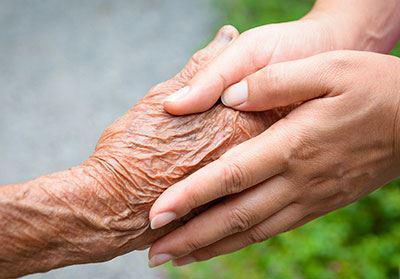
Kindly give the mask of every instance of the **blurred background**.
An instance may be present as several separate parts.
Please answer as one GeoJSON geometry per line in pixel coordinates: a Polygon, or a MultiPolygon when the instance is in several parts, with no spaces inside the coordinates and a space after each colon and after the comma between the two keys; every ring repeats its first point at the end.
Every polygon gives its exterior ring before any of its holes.
{"type": "MultiPolygon", "coordinates": [[[[175,74],[194,51],[206,43],[222,24],[230,23],[242,31],[261,24],[294,20],[304,15],[312,6],[312,0],[167,0],[104,1],[2,0],[0,4],[0,113],[0,156],[3,162],[0,171],[0,184],[12,183],[78,164],[91,153],[102,130],[132,105],[153,85],[175,74]]],[[[106,263],[69,267],[27,278],[84,278],[88,277],[109,278],[400,278],[400,182],[394,182],[355,204],[330,214],[296,230],[233,254],[187,267],[149,270],[145,253],[135,252],[106,263]]],[[[400,55],[400,46],[392,53],[400,55]]]]}

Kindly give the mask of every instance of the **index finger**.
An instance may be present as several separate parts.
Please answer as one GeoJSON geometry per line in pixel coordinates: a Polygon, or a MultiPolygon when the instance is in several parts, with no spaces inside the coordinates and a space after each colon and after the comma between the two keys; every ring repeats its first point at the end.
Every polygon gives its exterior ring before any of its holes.
{"type": "Polygon", "coordinates": [[[200,206],[216,199],[220,197],[240,192],[284,171],[286,166],[285,161],[285,154],[283,140],[279,133],[273,133],[274,129],[268,129],[263,133],[237,146],[226,153],[219,159],[211,163],[179,182],[167,189],[156,201],[152,207],[150,213],[151,228],[156,229],[161,227],[180,217],[184,216],[192,210],[200,206]]]}

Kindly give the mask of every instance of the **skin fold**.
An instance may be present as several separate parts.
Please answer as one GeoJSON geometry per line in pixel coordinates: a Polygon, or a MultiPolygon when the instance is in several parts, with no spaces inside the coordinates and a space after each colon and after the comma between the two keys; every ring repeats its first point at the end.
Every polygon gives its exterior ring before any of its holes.
{"type": "Polygon", "coordinates": [[[237,30],[228,26],[222,29],[208,47],[195,54],[183,71],[170,80],[156,86],[136,105],[106,129],[99,140],[93,155],[79,166],[60,172],[40,177],[24,183],[0,187],[0,277],[4,278],[21,276],[29,273],[42,272],[55,268],[73,264],[105,261],[133,250],[147,247],[155,240],[185,222],[191,214],[159,230],[150,229],[148,214],[152,204],[165,189],[198,169],[215,160],[232,147],[259,134],[285,114],[286,109],[257,113],[242,113],[218,104],[207,112],[178,118],[170,115],[163,110],[163,101],[166,96],[182,87],[197,71],[228,45],[231,39],[237,36],[237,30]]]}
{"type": "MultiPolygon", "coordinates": [[[[380,19],[390,20],[396,12],[393,0],[384,4],[392,12],[378,18],[365,9],[368,14],[367,20],[356,17],[349,17],[358,22],[373,22],[367,30],[360,24],[343,37],[352,39],[336,46],[336,31],[331,33],[329,27],[334,17],[326,17],[326,21],[317,22],[316,18],[325,12],[324,4],[318,7],[314,17],[306,18],[297,24],[274,25],[246,33],[237,40],[238,32],[230,27],[225,27],[208,47],[196,54],[182,72],[175,77],[151,89],[145,98],[104,131],[98,143],[94,154],[79,166],[19,184],[0,187],[0,277],[15,277],[73,264],[104,261],[136,249],[141,249],[150,245],[157,239],[180,226],[185,233],[186,224],[198,206],[187,206],[179,218],[168,225],[155,230],[150,229],[149,212],[153,203],[168,187],[216,161],[227,151],[241,143],[247,142],[246,150],[250,150],[258,143],[248,140],[261,134],[274,123],[288,114],[289,108],[258,112],[240,112],[226,107],[216,102],[224,89],[270,63],[291,60],[334,49],[353,48],[352,43],[360,41],[358,35],[364,35],[360,45],[366,49],[385,52],[392,44],[384,38],[392,37],[394,31],[389,28],[382,33],[373,27],[387,26],[380,19]],[[207,76],[211,74],[219,80],[196,78],[204,82],[197,88],[211,94],[205,98],[197,98],[198,107],[192,106],[190,101],[176,105],[164,103],[165,98],[193,81],[194,76],[207,76]],[[254,49],[260,55],[255,58],[248,55],[240,59],[237,55],[248,39],[259,42],[254,49]],[[164,107],[171,113],[185,114],[184,108],[202,113],[176,118],[165,112],[164,107]],[[209,65],[229,65],[228,75],[210,70],[214,68],[209,65]],[[250,67],[236,67],[237,60],[250,67]],[[224,52],[233,46],[240,46],[235,51],[224,52]],[[300,40],[296,34],[309,34],[300,40]],[[264,42],[261,38],[267,38],[275,44],[264,42]],[[375,44],[385,40],[385,45],[375,44]],[[278,30],[289,30],[283,34],[278,30]]],[[[275,161],[281,137],[276,137],[267,151],[254,154],[274,162],[273,173],[282,165],[275,161]]],[[[169,251],[164,238],[163,245],[155,246],[151,253],[171,253],[177,257],[189,254],[200,246],[191,245],[192,249],[176,245],[181,251],[169,251]]],[[[229,194],[240,191],[242,184],[241,176],[225,171],[229,194]]],[[[298,162],[300,167],[305,166],[304,160],[319,152],[305,148],[313,145],[298,145],[298,155],[293,162],[298,162]]],[[[221,245],[226,249],[203,250],[201,255],[195,255],[199,260],[241,248],[221,245]]],[[[336,27],[348,27],[348,17],[341,18],[336,27]]],[[[233,243],[247,245],[246,240],[256,239],[254,232],[252,238],[244,237],[233,243]]],[[[233,152],[223,158],[239,159],[241,154],[233,152]]],[[[346,1],[331,1],[341,3],[340,10],[349,10],[346,1]]],[[[358,195],[351,195],[342,199],[340,205],[353,199],[358,195]]],[[[303,179],[313,178],[312,172],[297,171],[300,178],[304,173],[311,174],[303,179]]],[[[367,190],[360,190],[357,194],[362,194],[374,188],[372,183],[367,190]]],[[[293,135],[306,131],[300,129],[286,134],[293,135]]],[[[193,202],[208,192],[204,191],[193,198],[193,202]]],[[[212,177],[212,172],[204,172],[203,178],[212,177]]],[[[234,224],[237,231],[246,226],[234,224]]],[[[206,226],[191,226],[198,231],[206,226]]],[[[316,143],[315,137],[305,143],[316,143]]],[[[207,201],[198,204],[206,204],[212,200],[210,195],[207,201]]],[[[327,211],[319,208],[317,214],[327,211]]],[[[372,128],[381,127],[374,122],[372,128]]],[[[219,197],[227,194],[221,190],[219,197]]],[[[310,115],[318,115],[318,109],[310,115]]],[[[282,134],[290,129],[282,128],[282,134]]],[[[226,205],[230,199],[226,199],[222,205],[226,205]]],[[[332,106],[328,112],[335,113],[332,106]]],[[[189,92],[188,96],[198,96],[189,92]]],[[[207,238],[211,234],[202,234],[207,238]]]]}
{"type": "Polygon", "coordinates": [[[303,103],[261,134],[229,150],[221,157],[167,189],[158,199],[151,209],[150,218],[162,213],[173,212],[179,217],[208,201],[224,198],[220,202],[154,243],[149,253],[152,264],[163,263],[158,259],[173,260],[175,265],[182,265],[232,252],[254,243],[264,241],[278,234],[293,229],[334,210],[348,205],[400,176],[400,77],[400,58],[368,52],[346,51],[337,51],[320,54],[309,58],[275,64],[246,78],[249,84],[256,83],[258,87],[249,86],[249,101],[238,106],[238,109],[251,109],[253,104],[263,104],[264,109],[295,102],[303,103]]]}
{"type": "Polygon", "coordinates": [[[152,228],[159,228],[204,203],[217,199],[222,201],[154,243],[149,251],[149,263],[153,267],[171,260],[179,266],[233,252],[299,226],[340,207],[350,204],[400,175],[399,147],[400,63],[398,58],[373,52],[388,53],[400,37],[400,1],[352,0],[318,0],[310,13],[298,21],[260,26],[243,33],[189,81],[183,89],[165,99],[164,108],[172,114],[181,115],[208,110],[219,98],[227,106],[240,111],[264,111],[291,104],[299,105],[285,117],[261,134],[228,151],[220,158],[167,189],[154,204],[150,213],[152,228]]]}
{"type": "Polygon", "coordinates": [[[184,95],[177,92],[165,100],[164,107],[170,114],[181,115],[205,111],[214,105],[228,87],[239,82],[247,76],[271,64],[303,58],[329,51],[340,50],[357,50],[387,53],[393,48],[400,36],[399,16],[400,12],[400,2],[396,0],[379,1],[375,0],[318,0],[311,11],[304,17],[296,21],[274,24],[268,24],[253,28],[244,32],[228,47],[210,63],[195,75],[186,85],[184,95]]]}

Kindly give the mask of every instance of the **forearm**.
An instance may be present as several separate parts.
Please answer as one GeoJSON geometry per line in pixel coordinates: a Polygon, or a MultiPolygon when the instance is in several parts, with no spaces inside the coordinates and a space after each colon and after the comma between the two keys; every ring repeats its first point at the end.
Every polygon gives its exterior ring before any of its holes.
{"type": "Polygon", "coordinates": [[[134,165],[137,171],[129,174],[129,182],[124,176],[121,169],[115,166],[107,167],[107,163],[100,163],[96,158],[91,158],[80,166],[64,171],[40,177],[26,183],[4,186],[0,187],[0,278],[6,278],[15,277],[37,272],[44,272],[59,267],[75,264],[105,261],[128,252],[146,247],[159,237],[181,224],[182,220],[177,222],[166,228],[155,230],[149,229],[148,213],[153,202],[168,184],[164,184],[162,188],[157,187],[155,181],[145,181],[140,173],[146,166],[139,164],[134,165]]]}
{"type": "Polygon", "coordinates": [[[181,88],[201,66],[198,62],[204,63],[213,56],[211,50],[218,53],[214,48],[221,43],[213,43],[211,47],[196,54],[182,72],[172,79],[156,86],[136,105],[106,129],[100,139],[92,156],[80,166],[65,171],[42,177],[23,184],[6,186],[0,189],[0,277],[20,276],[25,274],[42,271],[71,264],[104,261],[133,250],[145,247],[183,222],[190,216],[158,230],[150,230],[148,214],[153,203],[164,190],[178,181],[219,157],[232,147],[261,133],[288,112],[290,108],[258,113],[239,113],[220,104],[203,113],[179,117],[174,117],[163,110],[163,102],[168,95],[181,88]]]}
{"type": "Polygon", "coordinates": [[[82,165],[65,171],[41,177],[23,184],[5,186],[0,189],[0,278],[13,277],[35,272],[45,271],[58,267],[80,263],[104,261],[127,252],[140,248],[149,244],[159,236],[169,230],[157,231],[148,230],[148,211],[145,200],[139,201],[129,196],[126,190],[119,187],[116,179],[99,164],[91,159],[82,165]]]}
{"type": "Polygon", "coordinates": [[[312,18],[324,21],[335,37],[335,41],[340,43],[335,47],[338,49],[345,49],[364,50],[387,53],[392,49],[400,37],[400,1],[396,0],[388,0],[384,1],[374,0],[318,0],[310,13],[304,18],[312,18]]]}

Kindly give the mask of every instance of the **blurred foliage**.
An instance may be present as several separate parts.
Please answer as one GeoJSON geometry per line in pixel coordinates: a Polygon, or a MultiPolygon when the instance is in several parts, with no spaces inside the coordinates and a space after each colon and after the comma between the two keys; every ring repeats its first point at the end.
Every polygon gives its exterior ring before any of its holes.
{"type": "MultiPolygon", "coordinates": [[[[291,232],[283,234],[263,243],[251,246],[241,251],[206,262],[193,264],[188,267],[169,269],[171,278],[311,278],[400,278],[400,181],[395,181],[354,204],[325,216],[291,232]]],[[[273,22],[279,22],[298,19],[302,16],[311,8],[313,1],[303,0],[219,0],[216,4],[221,13],[226,16],[223,23],[230,23],[237,27],[241,32],[255,26],[273,22]]],[[[400,43],[392,53],[400,57],[400,43]]]]}
{"type": "Polygon", "coordinates": [[[221,15],[225,16],[223,24],[229,23],[237,27],[240,32],[242,32],[253,27],[270,23],[284,22],[298,19],[304,16],[311,8],[314,2],[313,0],[287,0],[283,1],[277,0],[266,0],[262,1],[256,0],[214,0],[215,4],[219,10],[221,15]]]}

